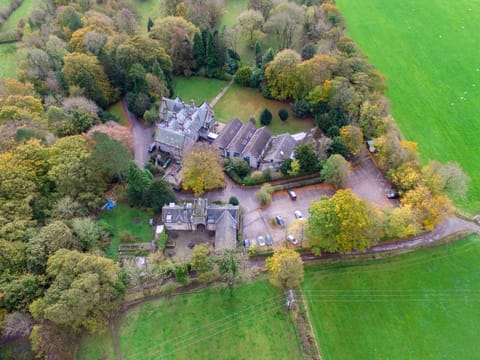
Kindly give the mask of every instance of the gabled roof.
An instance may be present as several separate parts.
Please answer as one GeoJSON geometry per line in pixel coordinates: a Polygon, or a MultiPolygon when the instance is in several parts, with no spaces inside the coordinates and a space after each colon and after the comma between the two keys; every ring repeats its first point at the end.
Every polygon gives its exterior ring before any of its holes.
{"type": "Polygon", "coordinates": [[[272,136],[272,134],[268,128],[264,127],[256,130],[254,134],[247,145],[243,151],[243,154],[253,156],[258,158],[261,155],[272,136]]]}
{"type": "Polygon", "coordinates": [[[224,213],[227,212],[236,220],[234,221],[238,221],[239,213],[239,206],[229,205],[216,205],[212,204],[207,207],[207,223],[212,224],[216,224],[224,213]]]}
{"type": "Polygon", "coordinates": [[[254,134],[257,129],[255,125],[249,121],[249,122],[242,124],[242,126],[234,137],[231,142],[228,146],[229,151],[232,152],[241,154],[254,134]]]}
{"type": "Polygon", "coordinates": [[[217,222],[216,226],[215,239],[215,251],[221,251],[229,249],[234,249],[236,246],[236,240],[237,222],[228,211],[224,211],[221,215],[217,222]]]}
{"type": "Polygon", "coordinates": [[[226,148],[231,142],[234,137],[238,132],[242,126],[242,122],[237,118],[234,118],[227,123],[217,138],[214,142],[214,146],[218,148],[226,148]]]}
{"type": "Polygon", "coordinates": [[[157,142],[171,146],[177,148],[183,148],[185,137],[182,133],[166,128],[158,126],[156,131],[155,140],[157,142]]]}
{"type": "Polygon", "coordinates": [[[279,162],[285,159],[290,157],[295,148],[297,143],[295,139],[291,135],[286,133],[273,137],[270,143],[270,147],[263,158],[263,162],[279,162]]]}

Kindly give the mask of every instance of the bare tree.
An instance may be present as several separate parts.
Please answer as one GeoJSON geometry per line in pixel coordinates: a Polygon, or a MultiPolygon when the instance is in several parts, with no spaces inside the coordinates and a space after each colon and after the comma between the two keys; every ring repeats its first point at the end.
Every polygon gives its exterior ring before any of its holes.
{"type": "Polygon", "coordinates": [[[277,42],[279,51],[280,50],[291,47],[297,35],[299,34],[305,19],[305,12],[303,8],[292,2],[288,2],[284,3],[281,3],[274,8],[271,13],[271,17],[267,21],[264,26],[264,30],[274,36],[277,42]]]}

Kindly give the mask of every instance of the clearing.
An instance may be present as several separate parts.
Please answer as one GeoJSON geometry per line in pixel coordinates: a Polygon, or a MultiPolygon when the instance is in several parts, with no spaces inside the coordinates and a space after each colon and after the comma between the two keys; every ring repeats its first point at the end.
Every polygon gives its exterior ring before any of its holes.
{"type": "Polygon", "coordinates": [[[446,0],[410,0],[395,2],[386,0],[372,1],[364,0],[358,1],[338,0],[338,5],[347,19],[350,35],[368,55],[371,61],[387,77],[389,88],[387,95],[391,101],[393,114],[406,138],[418,142],[423,160],[458,161],[472,179],[466,200],[455,199],[456,204],[470,211],[480,211],[480,152],[471,151],[478,147],[478,135],[476,131],[480,126],[480,49],[478,45],[480,37],[480,23],[477,18],[480,11],[480,2],[461,0],[453,2],[446,0]]]}
{"type": "MultiPolygon", "coordinates": [[[[235,287],[232,292],[224,288],[205,288],[192,293],[187,293],[168,298],[164,298],[144,303],[128,311],[117,320],[117,327],[121,356],[123,360],[162,359],[250,359],[254,357],[260,359],[302,359],[301,351],[293,321],[285,310],[284,297],[279,290],[273,287],[264,279],[250,283],[242,284],[235,287]]],[[[101,336],[87,336],[80,344],[77,359],[113,359],[112,341],[109,331],[101,336]]]]}
{"type": "Polygon", "coordinates": [[[290,103],[266,99],[255,89],[242,87],[237,84],[233,84],[230,88],[218,102],[214,107],[216,119],[220,122],[225,123],[233,118],[238,117],[241,121],[246,122],[252,117],[256,118],[258,127],[262,126],[259,122],[260,112],[267,107],[273,116],[272,122],[268,127],[274,135],[287,132],[292,134],[308,130],[314,126],[312,118],[301,119],[293,115],[290,108],[290,103]],[[278,112],[281,108],[285,108],[289,114],[288,119],[284,122],[279,119],[278,112]]]}
{"type": "Polygon", "coordinates": [[[480,317],[478,310],[480,273],[477,264],[480,253],[480,236],[472,236],[460,241],[390,258],[361,263],[344,263],[307,267],[302,288],[319,345],[323,360],[336,359],[472,359],[478,357],[478,324],[480,317]]]}
{"type": "Polygon", "coordinates": [[[149,223],[149,219],[153,217],[153,215],[144,210],[137,208],[128,206],[127,204],[117,203],[116,207],[108,211],[103,211],[99,218],[99,222],[105,222],[111,229],[113,233],[113,236],[109,247],[105,249],[106,256],[116,260],[118,256],[118,247],[121,242],[120,238],[122,233],[127,232],[131,233],[133,235],[135,242],[151,242],[153,239],[153,230],[149,223]]]}

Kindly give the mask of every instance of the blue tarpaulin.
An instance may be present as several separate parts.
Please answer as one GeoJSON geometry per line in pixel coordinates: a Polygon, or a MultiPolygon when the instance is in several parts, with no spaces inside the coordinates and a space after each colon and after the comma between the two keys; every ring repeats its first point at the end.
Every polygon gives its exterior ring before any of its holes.
{"type": "Polygon", "coordinates": [[[116,205],[116,203],[112,202],[113,201],[108,200],[106,205],[105,208],[107,211],[115,207],[116,205]]]}

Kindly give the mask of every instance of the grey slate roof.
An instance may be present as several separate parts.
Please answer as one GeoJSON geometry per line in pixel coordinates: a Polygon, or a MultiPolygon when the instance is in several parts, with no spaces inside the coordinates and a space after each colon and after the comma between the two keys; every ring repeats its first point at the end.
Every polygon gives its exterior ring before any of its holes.
{"type": "Polygon", "coordinates": [[[227,148],[228,146],[231,142],[234,137],[238,132],[242,126],[242,122],[237,118],[234,118],[227,123],[217,138],[214,142],[214,146],[218,148],[227,148]]]}
{"type": "Polygon", "coordinates": [[[217,223],[220,218],[223,214],[225,212],[229,212],[232,217],[237,221],[238,220],[239,212],[239,208],[238,206],[228,205],[216,205],[212,204],[207,207],[207,223],[211,224],[216,223],[217,223]]]}
{"type": "Polygon", "coordinates": [[[254,134],[247,145],[243,151],[244,154],[253,156],[257,158],[262,154],[267,144],[271,138],[272,134],[268,128],[264,127],[256,130],[254,134]]]}
{"type": "Polygon", "coordinates": [[[290,134],[286,133],[273,137],[270,143],[270,146],[263,159],[263,162],[267,163],[270,162],[280,162],[285,159],[290,157],[296,146],[297,142],[290,134]]]}
{"type": "Polygon", "coordinates": [[[215,238],[215,251],[222,251],[228,249],[234,249],[236,246],[236,236],[237,222],[228,211],[224,211],[218,220],[216,227],[215,238]]]}
{"type": "Polygon", "coordinates": [[[155,140],[155,141],[177,148],[182,149],[184,143],[185,137],[186,136],[179,132],[177,132],[168,128],[158,126],[156,131],[155,140]]]}
{"type": "Polygon", "coordinates": [[[229,151],[233,153],[235,152],[241,154],[248,143],[254,134],[257,129],[253,123],[249,121],[249,122],[242,124],[242,126],[232,140],[228,147],[229,151]]]}

